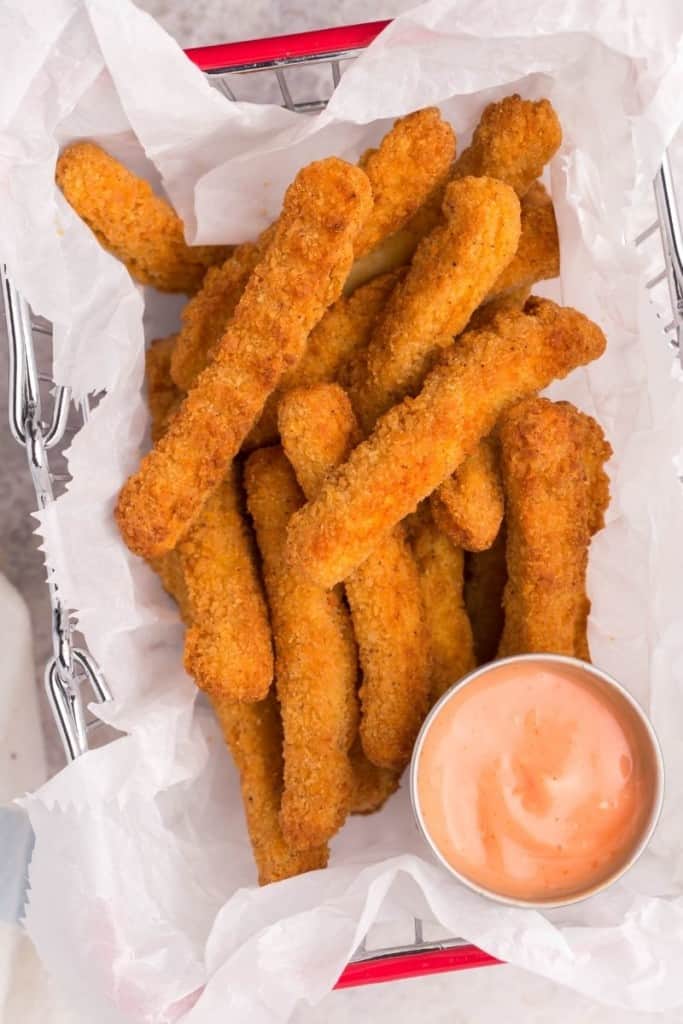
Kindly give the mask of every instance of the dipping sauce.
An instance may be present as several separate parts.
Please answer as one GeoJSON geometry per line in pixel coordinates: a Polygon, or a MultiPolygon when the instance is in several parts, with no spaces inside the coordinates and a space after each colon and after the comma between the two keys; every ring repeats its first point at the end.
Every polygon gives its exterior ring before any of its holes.
{"type": "Polygon", "coordinates": [[[653,820],[662,794],[656,743],[641,713],[616,686],[577,661],[542,656],[517,658],[489,666],[453,691],[433,713],[416,751],[413,785],[416,808],[423,828],[443,859],[463,878],[495,895],[530,902],[557,902],[586,895],[613,877],[629,862],[653,820]]]}

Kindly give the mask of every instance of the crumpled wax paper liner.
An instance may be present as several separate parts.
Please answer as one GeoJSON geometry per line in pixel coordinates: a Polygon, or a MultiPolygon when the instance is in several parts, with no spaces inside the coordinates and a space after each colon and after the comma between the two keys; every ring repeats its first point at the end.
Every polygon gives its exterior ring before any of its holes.
{"type": "MultiPolygon", "coordinates": [[[[655,316],[644,297],[644,261],[632,246],[652,207],[651,179],[678,125],[683,79],[683,10],[677,0],[661,0],[655,17],[647,0],[625,0],[612,12],[587,0],[431,2],[398,19],[345,74],[326,111],[316,116],[228,101],[211,88],[159,27],[126,0],[57,0],[38,7],[8,0],[0,16],[0,180],[4,197],[0,255],[35,310],[56,323],[54,373],[78,395],[107,391],[70,450],[70,490],[39,519],[45,550],[116,699],[97,713],[128,735],[83,757],[25,800],[36,834],[26,926],[47,966],[91,1020],[145,1022],[284,1021],[299,998],[314,1002],[329,989],[372,921],[393,926],[415,914],[435,921],[502,958],[623,1008],[656,1010],[683,1005],[683,847],[680,822],[683,814],[683,635],[679,627],[683,508],[675,468],[683,426],[680,386],[655,316]],[[137,461],[148,421],[140,393],[143,369],[143,293],[97,242],[54,189],[54,164],[60,146],[75,137],[92,137],[167,192],[184,218],[190,240],[224,243],[252,236],[276,214],[284,188],[300,165],[331,152],[354,159],[400,114],[436,102],[455,125],[463,148],[484,104],[515,89],[528,97],[550,96],[563,122],[564,143],[549,173],[562,242],[562,279],[552,293],[583,310],[604,327],[610,343],[604,359],[550,390],[599,416],[615,449],[609,524],[593,543],[590,572],[591,642],[595,662],[623,681],[650,710],[664,748],[668,785],[663,818],[649,852],[617,886],[581,905],[543,915],[494,905],[459,887],[429,859],[412,826],[405,790],[376,818],[352,820],[335,840],[330,869],[257,890],[233,769],[213,722],[181,669],[181,632],[175,613],[146,566],[125,551],[110,516],[117,491],[137,461]]],[[[156,297],[147,304],[146,333],[173,328],[179,300],[156,297]]]]}

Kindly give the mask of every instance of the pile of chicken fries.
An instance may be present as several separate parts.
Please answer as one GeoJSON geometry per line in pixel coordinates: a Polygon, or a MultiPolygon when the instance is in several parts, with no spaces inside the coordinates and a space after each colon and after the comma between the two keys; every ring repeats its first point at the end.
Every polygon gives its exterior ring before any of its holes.
{"type": "Polygon", "coordinates": [[[569,404],[537,397],[552,381],[601,356],[606,342],[600,329],[579,312],[529,294],[534,283],[559,274],[559,246],[552,200],[539,178],[561,143],[561,126],[550,103],[510,96],[485,108],[469,146],[457,156],[455,132],[434,107],[403,117],[355,166],[332,155],[303,168],[287,190],[279,219],[254,240],[232,247],[186,245],[181,221],[166,200],[91,141],[74,142],[58,157],[57,180],[69,203],[138,282],[189,295],[177,334],[152,343],[146,355],[152,447],[120,493],[115,516],[125,544],[156,571],[186,624],[184,666],[211,702],[240,775],[246,819],[261,884],[327,865],[329,841],[350,815],[376,812],[395,791],[432,702],[477,665],[504,655],[553,652],[588,660],[586,571],[591,537],[602,527],[610,493],[604,465],[612,452],[598,423],[569,404]]]}

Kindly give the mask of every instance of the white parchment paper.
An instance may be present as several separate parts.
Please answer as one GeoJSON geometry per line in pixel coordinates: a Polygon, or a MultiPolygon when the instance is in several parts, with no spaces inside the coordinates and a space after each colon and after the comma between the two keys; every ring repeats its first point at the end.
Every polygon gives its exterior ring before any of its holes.
{"type": "MultiPolygon", "coordinates": [[[[0,255],[35,310],[56,323],[55,374],[78,394],[108,391],[69,451],[73,484],[39,523],[47,552],[116,700],[98,713],[127,735],[73,764],[26,800],[36,836],[26,925],[44,961],[90,1020],[140,1022],[285,1021],[298,999],[314,1002],[328,990],[373,921],[396,929],[414,914],[440,924],[504,959],[614,1005],[651,1011],[683,1005],[683,636],[680,626],[683,502],[675,470],[683,428],[683,393],[643,286],[648,270],[632,242],[651,216],[651,181],[663,151],[679,126],[683,88],[683,8],[674,0],[630,0],[596,6],[593,0],[433,1],[400,18],[345,74],[325,113],[313,116],[229,101],[210,88],[163,30],[126,0],[53,0],[46,5],[7,0],[0,11],[0,255]],[[461,888],[428,858],[413,828],[405,792],[375,818],[352,820],[334,843],[330,869],[258,890],[245,831],[236,778],[216,728],[181,669],[181,627],[153,575],[121,544],[110,516],[117,491],[138,460],[147,418],[142,397],[144,295],[65,204],[52,183],[59,146],[76,137],[92,137],[167,192],[186,221],[189,240],[221,243],[250,237],[276,214],[284,188],[300,165],[332,152],[353,158],[379,137],[393,117],[434,102],[453,120],[463,148],[484,104],[515,89],[530,97],[550,96],[563,122],[564,142],[549,175],[563,243],[560,297],[600,322],[610,340],[606,357],[553,390],[599,416],[615,449],[609,526],[594,541],[590,572],[593,660],[622,680],[649,709],[663,744],[668,780],[663,818],[649,852],[619,885],[584,904],[546,915],[498,907],[461,888]]],[[[156,298],[147,308],[148,333],[176,322],[178,300],[156,298]]]]}

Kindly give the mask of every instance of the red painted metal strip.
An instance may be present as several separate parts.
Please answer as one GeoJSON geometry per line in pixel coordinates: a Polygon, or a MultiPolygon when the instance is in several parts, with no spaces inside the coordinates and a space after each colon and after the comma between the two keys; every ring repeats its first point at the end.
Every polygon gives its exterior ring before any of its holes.
{"type": "Polygon", "coordinates": [[[204,72],[223,70],[250,65],[266,64],[271,61],[283,61],[306,57],[316,57],[340,51],[361,49],[369,45],[389,23],[387,20],[293,34],[283,36],[192,48],[185,51],[188,57],[204,72]]]}
{"type": "Polygon", "coordinates": [[[502,962],[472,945],[468,944],[451,949],[426,951],[383,957],[379,959],[351,963],[345,968],[336,985],[337,989],[399,980],[412,977],[496,965],[502,962]]]}

